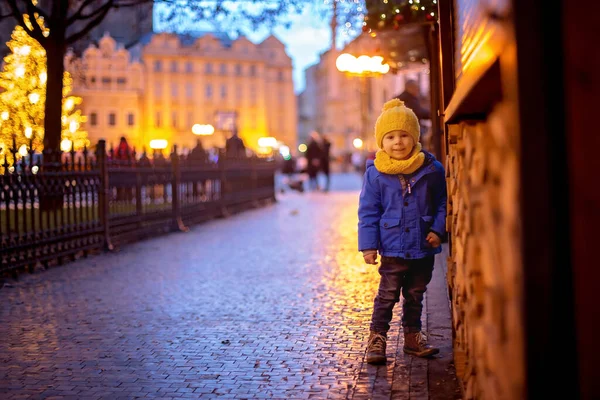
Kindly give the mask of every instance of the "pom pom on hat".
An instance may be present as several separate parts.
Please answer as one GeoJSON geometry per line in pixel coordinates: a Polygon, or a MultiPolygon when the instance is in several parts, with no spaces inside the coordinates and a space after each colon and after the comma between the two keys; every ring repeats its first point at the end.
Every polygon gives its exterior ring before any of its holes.
{"type": "Polygon", "coordinates": [[[382,111],[384,111],[397,107],[405,106],[404,102],[396,98],[393,99],[387,102],[383,105],[383,107],[382,111]]]}
{"type": "Polygon", "coordinates": [[[382,149],[382,141],[385,134],[395,130],[400,130],[408,132],[412,137],[414,139],[415,145],[419,142],[420,136],[420,128],[418,119],[412,110],[405,106],[404,102],[396,98],[394,98],[383,105],[382,111],[375,124],[374,131],[377,145],[382,149]]]}

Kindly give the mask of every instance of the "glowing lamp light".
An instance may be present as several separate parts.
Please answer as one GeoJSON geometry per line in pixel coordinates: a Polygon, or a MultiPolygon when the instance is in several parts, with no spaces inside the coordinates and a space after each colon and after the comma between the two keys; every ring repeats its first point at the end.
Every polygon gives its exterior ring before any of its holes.
{"type": "Polygon", "coordinates": [[[39,76],[40,80],[40,81],[42,84],[46,83],[47,79],[47,74],[44,70],[44,72],[41,72],[39,76]]]}
{"type": "Polygon", "coordinates": [[[150,148],[156,150],[162,150],[166,148],[168,144],[168,141],[164,139],[153,139],[155,140],[151,140],[149,144],[150,148]]]}
{"type": "Polygon", "coordinates": [[[21,65],[20,65],[15,68],[15,76],[19,78],[23,77],[25,74],[25,67],[21,65]]]}
{"type": "Polygon", "coordinates": [[[32,137],[33,133],[33,129],[30,127],[26,127],[24,133],[26,138],[29,139],[32,137]]]}
{"type": "Polygon", "coordinates": [[[71,133],[75,133],[78,129],[79,128],[79,124],[75,121],[71,121],[69,125],[69,130],[71,133]]]}
{"type": "Polygon", "coordinates": [[[306,152],[307,150],[307,145],[305,144],[301,144],[298,146],[298,150],[302,153],[306,152]]]}
{"type": "Polygon", "coordinates": [[[74,108],[74,102],[72,98],[68,98],[65,103],[65,110],[70,111],[74,108]]]}
{"type": "Polygon", "coordinates": [[[290,148],[287,146],[282,146],[279,148],[279,152],[284,158],[290,155],[290,148]]]}
{"type": "Polygon", "coordinates": [[[28,97],[31,104],[35,104],[39,101],[40,97],[41,96],[37,93],[31,93],[28,97]]]}
{"type": "Polygon", "coordinates": [[[258,139],[258,145],[261,147],[272,147],[270,148],[276,147],[277,143],[277,140],[273,137],[262,137],[258,139]]]}
{"type": "Polygon", "coordinates": [[[28,152],[27,146],[24,144],[22,145],[21,145],[18,151],[19,154],[24,157],[27,156],[28,152]]]}
{"type": "Polygon", "coordinates": [[[213,134],[215,130],[213,126],[209,124],[202,125],[200,124],[194,124],[192,128],[192,133],[196,135],[211,135],[213,134]]]}
{"type": "Polygon", "coordinates": [[[357,138],[353,140],[353,146],[358,149],[362,148],[363,146],[363,141],[359,138],[357,138]]]}
{"type": "Polygon", "coordinates": [[[68,139],[63,139],[60,144],[60,147],[63,152],[67,152],[71,150],[72,146],[72,141],[68,139]]]}
{"type": "Polygon", "coordinates": [[[27,45],[23,45],[25,46],[18,47],[14,49],[14,53],[21,56],[25,56],[29,55],[31,51],[31,47],[27,45]]]}
{"type": "Polygon", "coordinates": [[[383,57],[377,56],[370,57],[366,55],[362,55],[357,58],[351,54],[343,53],[336,60],[336,66],[339,71],[356,74],[369,73],[376,73],[385,74],[389,72],[390,68],[388,64],[383,64],[383,57]]]}
{"type": "Polygon", "coordinates": [[[9,117],[9,112],[7,111],[5,111],[1,113],[0,116],[2,120],[7,120],[9,117]]]}

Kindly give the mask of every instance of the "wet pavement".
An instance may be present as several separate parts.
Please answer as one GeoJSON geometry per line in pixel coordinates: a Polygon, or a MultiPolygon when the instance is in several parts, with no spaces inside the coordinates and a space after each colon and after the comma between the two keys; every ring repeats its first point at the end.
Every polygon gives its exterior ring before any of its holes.
{"type": "Polygon", "coordinates": [[[375,367],[363,363],[372,305],[379,279],[375,267],[364,264],[356,248],[357,220],[356,209],[361,177],[354,175],[335,175],[331,193],[278,193],[278,203],[193,227],[190,232],[172,234],[130,245],[115,253],[102,254],[20,278],[0,290],[0,399],[95,399],[178,398],[377,399],[460,399],[452,364],[450,320],[444,284],[443,255],[437,259],[434,279],[427,294],[424,321],[432,343],[441,347],[440,355],[429,361],[402,354],[403,338],[399,331],[399,304],[389,334],[387,366],[375,367]]]}

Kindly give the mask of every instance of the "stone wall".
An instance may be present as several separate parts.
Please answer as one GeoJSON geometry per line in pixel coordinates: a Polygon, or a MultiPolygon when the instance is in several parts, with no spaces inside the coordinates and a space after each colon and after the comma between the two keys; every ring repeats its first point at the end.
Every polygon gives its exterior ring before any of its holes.
{"type": "Polygon", "coordinates": [[[522,266],[520,246],[518,131],[507,125],[515,119],[508,103],[500,103],[488,116],[487,121],[467,122],[447,126],[449,147],[446,163],[448,191],[448,211],[447,228],[451,235],[451,251],[448,261],[448,280],[453,316],[455,362],[458,376],[462,381],[465,399],[524,399],[524,369],[522,307],[522,266]]]}

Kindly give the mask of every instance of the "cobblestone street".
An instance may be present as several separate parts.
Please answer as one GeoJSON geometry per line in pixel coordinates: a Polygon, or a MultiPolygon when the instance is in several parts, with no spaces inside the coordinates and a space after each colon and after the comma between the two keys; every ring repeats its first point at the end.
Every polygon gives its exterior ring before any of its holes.
{"type": "Polygon", "coordinates": [[[401,305],[397,305],[389,341],[387,366],[375,367],[363,363],[369,321],[378,282],[377,267],[366,265],[356,249],[358,191],[361,177],[354,175],[333,175],[331,193],[278,193],[278,203],[196,226],[186,233],[176,233],[129,245],[117,252],[101,254],[20,278],[0,290],[0,399],[51,399],[220,398],[460,399],[452,363],[450,318],[445,288],[444,253],[438,256],[434,277],[427,293],[424,319],[431,342],[441,348],[440,354],[432,360],[417,359],[402,353],[403,336],[399,334],[401,305]]]}

